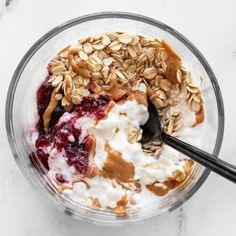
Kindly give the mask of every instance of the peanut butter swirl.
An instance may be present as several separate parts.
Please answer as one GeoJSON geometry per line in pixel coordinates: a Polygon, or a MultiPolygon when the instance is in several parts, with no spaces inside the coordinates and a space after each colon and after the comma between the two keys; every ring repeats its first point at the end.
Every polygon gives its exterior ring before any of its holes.
{"type": "Polygon", "coordinates": [[[107,156],[106,161],[103,168],[102,169],[102,176],[106,178],[113,179],[115,179],[121,182],[129,182],[133,181],[134,176],[135,172],[135,168],[133,164],[125,161],[119,152],[112,149],[108,143],[106,143],[105,146],[105,151],[107,152],[107,156]]]}

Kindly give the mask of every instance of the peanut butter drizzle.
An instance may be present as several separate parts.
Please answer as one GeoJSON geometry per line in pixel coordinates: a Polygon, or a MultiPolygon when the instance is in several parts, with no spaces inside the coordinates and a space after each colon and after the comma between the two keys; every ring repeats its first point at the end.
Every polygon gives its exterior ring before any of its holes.
{"type": "Polygon", "coordinates": [[[126,207],[128,203],[128,199],[127,194],[124,194],[121,198],[117,203],[117,206],[116,207],[111,209],[113,213],[117,214],[119,216],[126,216],[127,214],[127,207],[126,207]]]}
{"type": "Polygon", "coordinates": [[[63,193],[63,191],[68,190],[73,190],[73,186],[71,186],[64,184],[60,184],[58,187],[58,189],[59,193],[63,193]]]}
{"type": "Polygon", "coordinates": [[[133,180],[135,181],[129,183],[130,186],[126,187],[128,186],[124,186],[126,185],[120,182],[121,181],[116,180],[116,183],[119,185],[124,189],[132,191],[132,186],[135,186],[136,187],[134,191],[138,193],[142,192],[141,191],[141,185],[137,180],[133,180]]]}
{"type": "Polygon", "coordinates": [[[134,170],[135,168],[133,164],[125,161],[122,157],[121,153],[118,152],[112,149],[108,143],[106,143],[105,146],[105,151],[107,152],[107,156],[106,161],[102,169],[102,175],[104,178],[115,179],[121,182],[129,182],[133,181],[134,174],[134,170]]]}
{"type": "Polygon", "coordinates": [[[187,161],[186,159],[184,166],[184,170],[187,177],[191,172],[192,167],[194,163],[194,161],[190,159],[189,159],[187,161]]]}
{"type": "Polygon", "coordinates": [[[117,127],[115,130],[113,137],[114,138],[119,131],[120,129],[117,127]]]}
{"type": "Polygon", "coordinates": [[[122,116],[127,116],[127,113],[125,112],[120,112],[119,115],[122,116]]]}
{"type": "Polygon", "coordinates": [[[55,97],[56,94],[58,94],[54,91],[56,90],[54,90],[51,95],[51,99],[50,102],[43,115],[44,130],[47,131],[48,131],[48,129],[51,118],[52,113],[56,107],[58,102],[55,97]]]}
{"type": "Polygon", "coordinates": [[[107,113],[105,114],[108,114],[116,104],[114,101],[110,101],[107,107],[106,111],[107,113]]]}
{"type": "Polygon", "coordinates": [[[181,185],[184,180],[183,180],[179,182],[175,179],[171,177],[163,183],[166,185],[169,190],[172,189],[176,188],[181,185]]]}
{"type": "Polygon", "coordinates": [[[93,135],[89,135],[86,140],[87,144],[90,149],[89,150],[89,166],[87,171],[85,175],[87,177],[91,178],[96,176],[100,173],[100,169],[96,166],[94,159],[96,146],[96,140],[94,136],[93,135]]]}
{"type": "Polygon", "coordinates": [[[115,182],[123,188],[123,189],[127,190],[131,190],[132,189],[126,186],[121,182],[117,180],[117,182],[115,182]]]}
{"type": "Polygon", "coordinates": [[[89,85],[89,89],[96,94],[100,94],[102,91],[102,89],[100,85],[98,85],[96,81],[91,81],[89,85]]]}
{"type": "Polygon", "coordinates": [[[162,42],[162,46],[163,46],[168,55],[168,57],[166,61],[167,65],[166,74],[167,79],[170,80],[173,84],[177,83],[177,71],[180,69],[181,65],[181,59],[180,57],[167,42],[163,40],[162,42]]]}
{"type": "Polygon", "coordinates": [[[177,176],[173,176],[169,178],[164,182],[168,187],[170,189],[176,188],[182,185],[183,185],[183,184],[187,178],[187,177],[191,172],[194,161],[190,159],[187,160],[186,159],[183,167],[184,169],[184,178],[180,181],[176,178],[178,178],[177,176]]]}
{"type": "Polygon", "coordinates": [[[91,205],[92,208],[97,209],[101,207],[101,204],[99,200],[97,199],[99,198],[92,198],[91,196],[90,200],[91,200],[92,207],[91,205]]]}
{"type": "Polygon", "coordinates": [[[97,95],[109,95],[111,98],[111,100],[117,101],[126,95],[130,95],[131,93],[130,88],[129,90],[127,82],[120,84],[117,82],[117,78],[114,78],[110,83],[109,85],[105,85],[101,86],[99,85],[94,81],[90,82],[89,87],[89,89],[97,95]]]}
{"type": "Polygon", "coordinates": [[[146,185],[146,188],[152,192],[156,195],[161,196],[163,196],[168,193],[169,189],[165,184],[157,182],[154,182],[154,183],[146,185]]]}
{"type": "Polygon", "coordinates": [[[147,97],[146,93],[143,92],[139,90],[134,91],[131,95],[130,95],[128,99],[131,100],[136,100],[137,102],[138,103],[143,105],[147,107],[148,106],[147,97]]]}
{"type": "Polygon", "coordinates": [[[115,134],[119,132],[120,128],[119,130],[118,126],[115,130],[115,134]]]}
{"type": "Polygon", "coordinates": [[[173,57],[181,61],[181,58],[175,50],[164,40],[162,42],[162,46],[163,46],[170,57],[173,57]]]}
{"type": "Polygon", "coordinates": [[[79,183],[80,182],[85,184],[87,189],[90,189],[90,186],[85,180],[81,179],[79,180],[75,180],[71,183],[75,184],[73,183],[79,183]]]}
{"type": "Polygon", "coordinates": [[[157,181],[153,183],[146,185],[147,189],[154,193],[154,194],[159,196],[163,196],[169,192],[169,190],[182,186],[187,178],[187,177],[191,172],[191,171],[194,161],[189,159],[185,161],[184,168],[184,174],[183,172],[184,177],[180,180],[177,180],[178,176],[172,176],[168,178],[165,182],[161,183],[157,181]]]}
{"type": "Polygon", "coordinates": [[[147,90],[147,97],[148,97],[150,101],[154,100],[154,98],[158,97],[158,96],[153,89],[151,89],[148,85],[147,90]]]}
{"type": "MultiPolygon", "coordinates": [[[[118,78],[114,76],[115,77],[112,77],[109,84],[108,85],[104,85],[101,87],[102,93],[110,95],[112,100],[117,101],[126,95],[129,96],[131,93],[131,91],[129,87],[128,86],[128,82],[119,83],[118,80],[118,78]]],[[[94,84],[92,87],[95,88],[94,84]]]]}
{"type": "Polygon", "coordinates": [[[199,112],[195,113],[195,117],[196,121],[195,124],[192,125],[192,127],[196,127],[196,126],[204,121],[205,115],[204,109],[202,105],[201,108],[199,112]]]}
{"type": "Polygon", "coordinates": [[[79,54],[79,50],[76,48],[72,48],[74,49],[70,49],[68,54],[67,56],[70,64],[73,70],[73,71],[82,76],[86,78],[91,78],[91,74],[87,67],[87,66],[86,62],[82,61],[77,61],[73,58],[79,54]]]}
{"type": "Polygon", "coordinates": [[[111,99],[115,101],[119,100],[120,99],[126,95],[129,95],[131,93],[126,83],[122,84],[117,83],[115,84],[108,89],[107,92],[110,96],[111,94],[111,99]]]}
{"type": "Polygon", "coordinates": [[[66,86],[65,87],[66,89],[65,94],[65,98],[67,102],[67,103],[71,105],[70,102],[71,104],[71,96],[72,84],[72,80],[70,75],[65,75],[65,77],[64,81],[66,86]]]}
{"type": "Polygon", "coordinates": [[[161,196],[162,196],[166,195],[169,191],[170,190],[176,188],[182,184],[184,180],[183,180],[179,182],[171,177],[166,180],[166,181],[162,183],[158,182],[158,181],[148,185],[146,185],[147,189],[148,189],[156,195],[161,196]]]}

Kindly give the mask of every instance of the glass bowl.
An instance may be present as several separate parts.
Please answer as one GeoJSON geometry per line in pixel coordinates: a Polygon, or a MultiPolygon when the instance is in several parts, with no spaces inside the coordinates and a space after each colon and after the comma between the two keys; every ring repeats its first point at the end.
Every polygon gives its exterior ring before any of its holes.
{"type": "Polygon", "coordinates": [[[224,124],[224,115],[223,104],[220,90],[216,78],[209,65],[200,52],[183,36],[170,27],[158,21],[147,17],[129,13],[111,12],[102,12],[73,19],[51,30],[37,41],[29,50],[25,55],[17,67],[12,79],[8,92],[6,104],[6,127],[9,141],[13,155],[19,167],[32,186],[54,205],[58,207],[67,214],[76,218],[102,225],[119,225],[143,221],[167,211],[171,211],[182,204],[196,192],[206,179],[210,171],[196,164],[184,186],[171,192],[153,203],[148,205],[144,208],[137,210],[129,210],[128,217],[117,217],[111,213],[101,210],[93,210],[83,205],[74,202],[61,196],[45,175],[31,164],[29,159],[29,155],[31,148],[27,141],[26,131],[35,119],[36,113],[36,102],[35,97],[36,91],[39,85],[45,77],[47,64],[56,54],[59,50],[83,37],[110,31],[123,31],[136,34],[140,34],[154,38],[162,38],[168,41],[182,57],[186,65],[190,70],[194,78],[203,78],[202,88],[205,101],[205,109],[206,115],[204,132],[203,137],[204,142],[199,142],[198,146],[203,149],[217,156],[221,146],[223,136],[224,124]]]}

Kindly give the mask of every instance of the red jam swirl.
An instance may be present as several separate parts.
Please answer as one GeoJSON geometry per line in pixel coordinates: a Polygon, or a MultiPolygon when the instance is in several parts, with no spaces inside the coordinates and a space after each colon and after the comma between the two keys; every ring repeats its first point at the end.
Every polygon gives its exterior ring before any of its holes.
{"type": "MultiPolygon", "coordinates": [[[[59,104],[53,112],[51,118],[49,126],[48,132],[45,132],[43,128],[43,115],[50,101],[50,97],[53,90],[53,88],[46,80],[37,91],[37,105],[39,117],[39,121],[37,127],[39,134],[38,138],[35,143],[35,152],[30,154],[30,159],[38,159],[43,166],[48,170],[49,170],[48,158],[52,149],[55,148],[60,152],[65,152],[65,159],[69,166],[74,166],[77,172],[81,173],[85,173],[88,169],[89,163],[89,158],[88,154],[90,149],[86,142],[86,137],[82,141],[80,140],[81,130],[75,126],[76,120],[81,117],[86,115],[89,116],[94,117],[98,120],[104,118],[106,114],[105,110],[110,100],[110,97],[106,95],[101,95],[97,98],[91,97],[85,97],[80,105],[75,106],[71,112],[72,116],[68,121],[64,122],[58,122],[60,118],[64,113],[65,111],[62,106],[58,103],[59,104]]],[[[56,178],[60,183],[66,183],[66,178],[59,173],[56,178]]]]}

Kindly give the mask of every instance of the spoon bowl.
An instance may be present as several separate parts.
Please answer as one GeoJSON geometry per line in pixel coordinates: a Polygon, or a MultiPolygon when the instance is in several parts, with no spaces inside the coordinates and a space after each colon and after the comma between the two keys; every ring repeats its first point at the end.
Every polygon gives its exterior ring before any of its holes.
{"type": "Polygon", "coordinates": [[[142,144],[147,143],[153,140],[153,139],[157,139],[162,133],[162,129],[161,124],[159,119],[159,115],[158,111],[153,104],[154,103],[148,102],[148,107],[149,117],[146,123],[142,126],[141,127],[143,131],[142,135],[142,139],[140,141],[142,144]]]}
{"type": "Polygon", "coordinates": [[[153,104],[149,100],[148,105],[149,118],[146,123],[141,127],[143,130],[143,136],[140,142],[143,144],[148,143],[152,141],[157,139],[170,146],[183,154],[187,155],[190,158],[194,160],[200,164],[220,175],[225,178],[235,183],[236,183],[236,167],[231,164],[219,159],[215,156],[189,144],[169,135],[162,131],[161,124],[159,118],[158,111],[153,104]]]}

